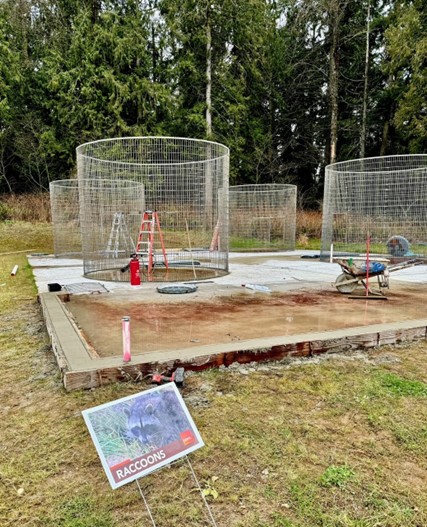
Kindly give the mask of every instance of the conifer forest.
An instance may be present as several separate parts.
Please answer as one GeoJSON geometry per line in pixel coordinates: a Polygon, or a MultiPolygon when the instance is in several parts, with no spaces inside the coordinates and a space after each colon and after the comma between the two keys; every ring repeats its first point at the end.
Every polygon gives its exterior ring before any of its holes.
{"type": "Polygon", "coordinates": [[[230,184],[288,183],[298,185],[299,205],[314,209],[321,202],[324,167],[330,163],[371,156],[427,153],[427,6],[423,0],[0,0],[0,193],[19,193],[48,190],[50,181],[74,177],[76,146],[96,139],[129,136],[170,136],[208,139],[228,146],[231,154],[230,184]]]}

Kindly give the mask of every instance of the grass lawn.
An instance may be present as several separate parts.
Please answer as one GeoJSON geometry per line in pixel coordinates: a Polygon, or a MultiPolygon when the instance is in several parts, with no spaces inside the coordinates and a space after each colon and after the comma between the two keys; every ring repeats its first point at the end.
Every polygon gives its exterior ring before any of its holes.
{"type": "MultiPolygon", "coordinates": [[[[189,456],[212,509],[218,527],[426,527],[427,523],[427,343],[422,343],[349,355],[335,355],[314,359],[208,371],[187,376],[182,394],[206,445],[189,456]]],[[[113,491],[108,484],[80,411],[148,388],[148,384],[114,384],[91,391],[64,392],[37,301],[36,289],[24,252],[52,252],[51,228],[48,223],[0,222],[0,346],[2,370],[0,380],[0,526],[8,527],[130,527],[151,525],[135,482],[113,491]],[[14,265],[20,265],[16,277],[9,276],[14,265]]],[[[210,526],[186,464],[181,462],[140,480],[158,527],[210,526]]]]}

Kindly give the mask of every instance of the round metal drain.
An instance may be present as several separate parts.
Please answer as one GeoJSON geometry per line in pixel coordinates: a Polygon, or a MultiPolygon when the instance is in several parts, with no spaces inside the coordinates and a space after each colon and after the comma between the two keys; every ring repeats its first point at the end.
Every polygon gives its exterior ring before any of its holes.
{"type": "Polygon", "coordinates": [[[196,285],[186,284],[180,284],[178,285],[169,285],[161,286],[157,287],[157,291],[160,293],[167,294],[182,294],[191,293],[197,291],[197,287],[196,285]]]}

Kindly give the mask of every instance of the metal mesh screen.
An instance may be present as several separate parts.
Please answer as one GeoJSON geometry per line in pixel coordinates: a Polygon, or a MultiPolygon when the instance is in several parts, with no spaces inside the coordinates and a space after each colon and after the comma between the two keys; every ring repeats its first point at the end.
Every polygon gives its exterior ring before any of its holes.
{"type": "Polygon", "coordinates": [[[233,186],[229,188],[230,242],[230,249],[235,251],[284,250],[293,250],[295,246],[296,214],[296,186],[285,184],[262,184],[260,185],[247,185],[233,186]]]}
{"type": "Polygon", "coordinates": [[[80,181],[79,191],[83,262],[84,275],[90,278],[95,278],[99,280],[122,281],[129,281],[129,271],[128,266],[130,255],[135,252],[135,241],[138,235],[141,218],[145,205],[143,184],[135,181],[95,179],[85,179],[80,181]]]}
{"type": "Polygon", "coordinates": [[[54,253],[56,257],[76,257],[81,258],[82,254],[80,224],[79,197],[79,183],[77,179],[69,179],[50,182],[49,184],[54,247],[54,253]]]}
{"type": "Polygon", "coordinates": [[[361,159],[338,163],[326,167],[323,212],[321,258],[329,258],[332,243],[334,254],[342,252],[357,255],[366,253],[368,235],[370,239],[370,253],[404,258],[423,257],[427,256],[427,155],[404,155],[361,159]]]}
{"type": "Polygon", "coordinates": [[[162,236],[155,235],[155,261],[163,262],[162,252],[166,251],[169,267],[166,273],[164,265],[156,266],[150,279],[154,281],[177,281],[215,277],[228,272],[228,194],[229,150],[221,144],[194,139],[161,137],[133,137],[108,139],[85,144],[77,148],[78,179],[97,179],[101,178],[138,181],[144,184],[146,209],[157,213],[162,236]]]}

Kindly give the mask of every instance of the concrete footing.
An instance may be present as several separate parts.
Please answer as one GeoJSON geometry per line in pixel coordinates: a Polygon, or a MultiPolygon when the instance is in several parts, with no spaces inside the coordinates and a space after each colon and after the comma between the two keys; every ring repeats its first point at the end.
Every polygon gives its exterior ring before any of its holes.
{"type": "Polygon", "coordinates": [[[413,320],[320,332],[314,332],[247,340],[195,347],[171,351],[164,351],[132,355],[132,361],[126,363],[119,357],[100,358],[90,347],[69,315],[60,295],[51,293],[41,293],[39,297],[47,329],[50,336],[54,353],[63,378],[65,390],[88,389],[98,387],[110,382],[123,381],[138,382],[155,371],[171,372],[177,367],[183,367],[188,370],[200,370],[212,367],[228,366],[234,362],[245,363],[256,361],[281,360],[294,357],[307,357],[319,354],[369,349],[381,346],[426,339],[427,329],[427,319],[413,320]]]}

